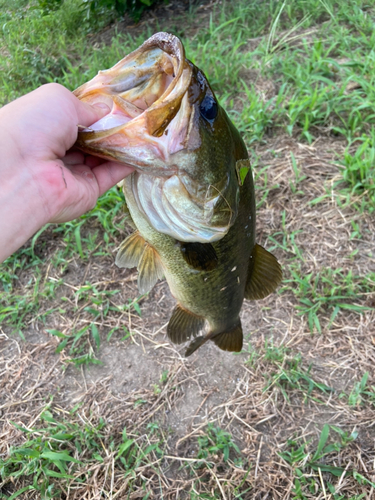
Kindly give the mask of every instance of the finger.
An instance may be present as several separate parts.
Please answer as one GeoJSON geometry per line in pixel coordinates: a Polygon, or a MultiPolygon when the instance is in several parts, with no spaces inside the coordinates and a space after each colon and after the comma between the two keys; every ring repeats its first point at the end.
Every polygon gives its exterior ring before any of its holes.
{"type": "Polygon", "coordinates": [[[110,161],[108,161],[92,169],[97,181],[99,189],[99,195],[101,195],[133,172],[134,168],[130,166],[110,161]]]}
{"type": "Polygon", "coordinates": [[[49,222],[59,223],[72,220],[92,209],[96,204],[99,193],[99,187],[95,176],[90,168],[83,164],[77,164],[71,165],[66,168],[60,164],[62,160],[52,162],[54,166],[58,165],[63,181],[63,188],[59,190],[61,194],[55,199],[56,207],[53,207],[52,213],[49,222]]]}
{"type": "Polygon", "coordinates": [[[93,156],[89,155],[85,157],[85,161],[84,163],[91,168],[97,167],[98,166],[108,161],[95,156],[93,156]]]}
{"type": "Polygon", "coordinates": [[[94,123],[98,121],[110,112],[110,108],[104,103],[98,103],[91,105],[85,102],[81,101],[76,97],[72,94],[73,103],[74,103],[76,110],[78,121],[77,125],[88,127],[94,123]]]}
{"type": "Polygon", "coordinates": [[[101,158],[89,155],[85,155],[85,154],[77,150],[70,150],[62,159],[62,160],[66,166],[69,166],[83,164],[89,167],[89,168],[93,168],[107,161],[101,158]]]}
{"type": "Polygon", "coordinates": [[[64,165],[69,166],[86,163],[85,162],[85,157],[83,153],[78,151],[71,151],[66,154],[62,159],[64,165]]]}

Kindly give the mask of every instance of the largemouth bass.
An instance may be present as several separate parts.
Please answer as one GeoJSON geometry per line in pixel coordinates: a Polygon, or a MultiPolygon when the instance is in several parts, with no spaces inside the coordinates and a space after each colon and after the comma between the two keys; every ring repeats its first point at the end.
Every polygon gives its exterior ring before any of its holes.
{"type": "Polygon", "coordinates": [[[245,145],[237,130],[219,104],[204,74],[185,57],[184,47],[178,38],[168,33],[157,33],[110,69],[103,71],[73,92],[78,98],[91,104],[103,102],[110,106],[112,112],[87,129],[79,133],[77,145],[83,151],[132,166],[137,170],[121,182],[134,231],[122,244],[116,258],[118,267],[138,267],[138,287],[141,293],[148,292],[164,275],[177,302],[167,328],[167,335],[173,343],[180,344],[192,339],[185,354],[189,355],[210,339],[222,350],[240,352],[243,344],[243,334],[239,315],[244,299],[262,299],[275,290],[282,278],[281,268],[275,257],[255,242],[255,196],[250,163],[245,145]]]}

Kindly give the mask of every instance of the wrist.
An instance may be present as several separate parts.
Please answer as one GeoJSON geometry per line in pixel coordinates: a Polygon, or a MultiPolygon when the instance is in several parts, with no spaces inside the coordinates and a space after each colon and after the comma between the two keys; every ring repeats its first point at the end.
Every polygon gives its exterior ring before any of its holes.
{"type": "MultiPolygon", "coordinates": [[[[11,146],[11,141],[6,141],[0,140],[0,171],[1,175],[0,194],[0,262],[1,262],[23,245],[32,235],[48,222],[49,218],[50,208],[41,199],[39,190],[37,185],[31,174],[32,168],[22,168],[22,175],[19,175],[20,169],[20,165],[25,165],[25,161],[19,155],[11,146]]],[[[5,133],[2,138],[6,137],[5,133]]]]}

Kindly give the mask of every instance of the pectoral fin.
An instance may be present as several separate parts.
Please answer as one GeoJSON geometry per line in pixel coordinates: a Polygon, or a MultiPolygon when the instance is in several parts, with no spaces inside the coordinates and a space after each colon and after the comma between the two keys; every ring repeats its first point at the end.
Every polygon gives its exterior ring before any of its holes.
{"type": "Polygon", "coordinates": [[[126,268],[138,267],[138,288],[141,294],[147,293],[155,284],[158,279],[162,279],[164,274],[163,267],[159,256],[155,249],[149,244],[144,239],[138,231],[127,237],[121,245],[115,260],[117,267],[126,268]]]}
{"type": "Polygon", "coordinates": [[[180,247],[182,255],[186,263],[191,267],[196,270],[201,271],[210,271],[216,268],[218,261],[217,255],[215,250],[213,246],[209,243],[189,242],[177,242],[180,247]]]}
{"type": "MultiPolygon", "coordinates": [[[[131,228],[135,230],[137,229],[135,224],[130,213],[130,211],[126,203],[123,206],[124,220],[131,228]]],[[[123,182],[122,180],[121,182],[123,182]]]]}
{"type": "Polygon", "coordinates": [[[275,290],[282,280],[282,272],[281,267],[276,258],[269,252],[259,245],[255,244],[252,254],[251,254],[247,281],[245,289],[245,299],[255,300],[262,299],[266,297],[275,290]]]}
{"type": "Polygon", "coordinates": [[[159,256],[155,249],[150,245],[146,244],[145,248],[138,265],[138,288],[141,294],[147,293],[154,286],[158,279],[162,279],[164,274],[163,267],[159,256]]]}
{"type": "MultiPolygon", "coordinates": [[[[124,219],[127,224],[135,230],[137,229],[135,224],[132,218],[130,211],[126,202],[123,205],[123,207],[124,219]]],[[[119,182],[117,183],[117,187],[123,191],[124,193],[124,184],[126,180],[126,177],[119,182]]]]}
{"type": "Polygon", "coordinates": [[[138,233],[140,232],[135,232],[126,238],[121,245],[117,254],[115,262],[118,267],[123,268],[128,268],[137,267],[140,261],[142,255],[145,249],[146,243],[143,237],[138,233]]]}
{"type": "Polygon", "coordinates": [[[205,319],[190,312],[184,309],[179,305],[178,303],[173,312],[167,327],[167,335],[172,342],[176,344],[180,344],[197,335],[204,326],[205,322],[205,319]]]}

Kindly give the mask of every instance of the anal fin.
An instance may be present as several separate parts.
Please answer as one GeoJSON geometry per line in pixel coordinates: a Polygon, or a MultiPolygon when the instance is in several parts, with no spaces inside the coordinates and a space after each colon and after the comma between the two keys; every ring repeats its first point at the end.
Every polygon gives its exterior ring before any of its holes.
{"type": "Polygon", "coordinates": [[[173,312],[167,327],[167,334],[169,339],[176,344],[180,344],[188,340],[192,337],[196,337],[204,326],[206,320],[202,317],[198,316],[183,308],[178,303],[173,312]]]}
{"type": "Polygon", "coordinates": [[[276,258],[269,252],[259,245],[255,244],[250,260],[249,268],[245,290],[245,298],[247,299],[254,300],[263,299],[276,290],[282,279],[282,272],[281,267],[276,258]]]}

